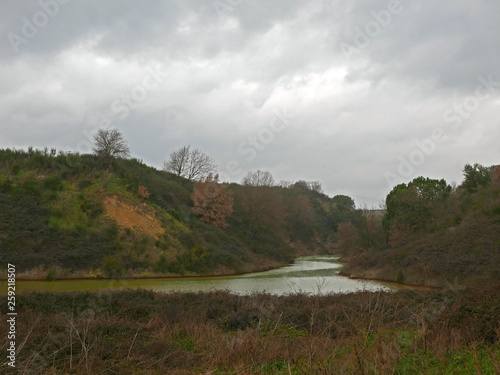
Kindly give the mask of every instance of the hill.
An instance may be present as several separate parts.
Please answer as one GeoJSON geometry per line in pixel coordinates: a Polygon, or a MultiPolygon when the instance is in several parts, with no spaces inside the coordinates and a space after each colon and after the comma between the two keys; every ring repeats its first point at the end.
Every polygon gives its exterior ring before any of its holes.
{"type": "Polygon", "coordinates": [[[464,169],[464,182],[454,189],[444,181],[419,177],[409,183],[396,186],[387,197],[387,210],[356,209],[351,198],[341,195],[331,198],[323,194],[318,184],[301,181],[280,186],[255,186],[234,184],[211,184],[227,193],[229,209],[217,223],[202,215],[212,204],[204,203],[195,209],[200,200],[193,192],[198,188],[195,182],[153,168],[136,159],[106,158],[30,148],[26,150],[0,150],[0,260],[16,264],[19,278],[105,277],[231,274],[262,270],[290,263],[298,255],[318,253],[341,254],[346,263],[342,272],[353,277],[380,279],[426,285],[459,287],[497,280],[500,276],[500,172],[498,168],[466,165],[464,169]]]}
{"type": "Polygon", "coordinates": [[[354,211],[354,206],[347,210],[340,210],[335,201],[301,181],[288,187],[244,186],[236,184],[224,185],[234,198],[232,215],[227,218],[227,228],[218,228],[205,222],[193,210],[193,182],[150,167],[136,159],[106,158],[45,150],[32,150],[27,151],[6,149],[0,151],[0,257],[2,261],[16,264],[20,277],[52,278],[71,277],[107,277],[237,273],[266,269],[291,262],[298,254],[328,251],[335,226],[354,211]]]}
{"type": "Polygon", "coordinates": [[[378,234],[377,240],[368,246],[360,241],[359,230],[352,245],[341,248],[347,261],[344,273],[355,277],[391,280],[410,283],[457,288],[469,285],[479,285],[500,279],[500,168],[496,167],[485,168],[477,164],[473,166],[466,165],[464,169],[464,182],[454,189],[441,180],[418,178],[409,183],[396,186],[387,197],[387,210],[382,220],[379,220],[374,233],[378,234]]]}

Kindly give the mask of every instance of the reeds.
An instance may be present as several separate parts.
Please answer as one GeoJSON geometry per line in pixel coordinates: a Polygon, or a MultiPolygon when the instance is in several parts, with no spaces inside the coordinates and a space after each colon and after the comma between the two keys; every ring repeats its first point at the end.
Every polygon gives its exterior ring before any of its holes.
{"type": "MultiPolygon", "coordinates": [[[[19,311],[17,327],[20,342],[25,338],[22,347],[18,349],[18,371],[27,374],[94,374],[109,373],[132,374],[365,374],[455,373],[456,369],[485,374],[498,372],[500,367],[499,322],[498,318],[499,286],[472,291],[461,291],[456,294],[420,291],[406,291],[395,293],[372,293],[364,292],[341,295],[307,297],[303,295],[275,296],[264,294],[237,296],[225,292],[160,294],[146,291],[125,291],[102,293],[23,294],[18,297],[19,311]]],[[[4,361],[0,368],[0,373],[9,373],[4,361]]],[[[2,332],[6,323],[1,321],[2,332]]],[[[3,342],[0,350],[6,349],[3,342]]]]}

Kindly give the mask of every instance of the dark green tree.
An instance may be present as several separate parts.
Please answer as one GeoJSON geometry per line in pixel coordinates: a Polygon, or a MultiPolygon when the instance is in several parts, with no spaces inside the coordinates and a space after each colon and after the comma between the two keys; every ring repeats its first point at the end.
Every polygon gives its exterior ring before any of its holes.
{"type": "Polygon", "coordinates": [[[344,195],[335,195],[331,200],[330,211],[329,209],[328,218],[329,224],[334,231],[337,231],[338,227],[340,223],[345,223],[350,222],[356,226],[359,224],[359,220],[361,216],[360,213],[355,210],[355,203],[353,199],[348,196],[344,195]]]}
{"type": "Polygon", "coordinates": [[[431,216],[435,202],[441,202],[447,199],[451,192],[451,186],[447,184],[444,179],[439,180],[421,177],[419,177],[407,184],[400,184],[394,187],[391,192],[387,195],[386,200],[387,212],[383,220],[384,229],[387,231],[396,226],[403,226],[414,231],[424,227],[426,223],[431,216]]]}
{"type": "Polygon", "coordinates": [[[468,193],[472,193],[476,192],[479,187],[485,187],[490,183],[492,179],[491,172],[491,168],[485,167],[477,163],[473,165],[466,164],[463,169],[464,180],[462,183],[461,187],[465,189],[468,193]]]}
{"type": "Polygon", "coordinates": [[[354,200],[350,197],[345,195],[337,195],[332,198],[332,203],[334,203],[337,208],[342,212],[351,211],[355,209],[355,204],[354,200]]]}

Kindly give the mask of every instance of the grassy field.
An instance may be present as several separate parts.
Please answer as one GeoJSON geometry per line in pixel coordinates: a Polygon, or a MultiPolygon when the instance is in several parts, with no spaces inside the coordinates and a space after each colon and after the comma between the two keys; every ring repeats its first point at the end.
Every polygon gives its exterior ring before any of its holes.
{"type": "MultiPolygon", "coordinates": [[[[172,294],[163,294],[146,291],[84,292],[49,294],[37,293],[18,295],[17,348],[17,373],[36,374],[493,374],[500,372],[500,285],[475,290],[403,291],[395,293],[358,293],[339,295],[307,297],[302,295],[276,296],[268,295],[236,296],[225,292],[172,294]]],[[[10,373],[3,358],[0,373],[10,373]]],[[[0,323],[2,332],[6,332],[7,324],[4,318],[0,323]]],[[[6,352],[6,343],[2,342],[1,351],[6,352]]]]}

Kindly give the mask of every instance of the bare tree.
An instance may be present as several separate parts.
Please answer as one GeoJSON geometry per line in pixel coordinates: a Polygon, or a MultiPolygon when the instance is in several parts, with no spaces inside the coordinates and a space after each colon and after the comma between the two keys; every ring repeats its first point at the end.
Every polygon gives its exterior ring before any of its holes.
{"type": "Polygon", "coordinates": [[[313,181],[309,183],[310,185],[310,189],[313,191],[323,194],[323,191],[321,183],[318,181],[313,181]]]}
{"type": "Polygon", "coordinates": [[[190,146],[184,146],[178,150],[171,153],[169,160],[164,162],[164,170],[178,176],[183,176],[189,157],[190,150],[190,146]]]}
{"type": "Polygon", "coordinates": [[[198,149],[194,149],[196,150],[191,151],[187,168],[187,174],[186,178],[190,180],[197,180],[206,177],[210,173],[214,172],[216,167],[213,159],[198,149]]]}
{"type": "Polygon", "coordinates": [[[95,154],[101,157],[106,158],[121,157],[125,158],[130,156],[130,150],[127,143],[124,139],[122,134],[116,129],[99,129],[94,138],[94,145],[93,150],[95,154]]]}
{"type": "Polygon", "coordinates": [[[216,166],[214,160],[199,149],[191,150],[189,145],[183,147],[178,150],[171,153],[169,160],[164,162],[164,170],[178,176],[186,178],[190,180],[199,180],[204,178],[215,171],[216,166]]]}
{"type": "Polygon", "coordinates": [[[275,185],[274,179],[271,173],[267,171],[262,171],[258,170],[255,172],[249,171],[243,179],[242,181],[243,185],[252,186],[268,186],[270,187],[275,185]]]}
{"type": "Polygon", "coordinates": [[[284,180],[281,180],[278,184],[279,187],[284,188],[291,188],[293,186],[293,182],[284,180]]]}

